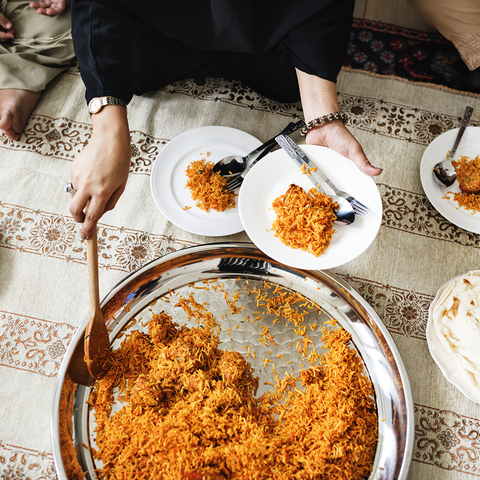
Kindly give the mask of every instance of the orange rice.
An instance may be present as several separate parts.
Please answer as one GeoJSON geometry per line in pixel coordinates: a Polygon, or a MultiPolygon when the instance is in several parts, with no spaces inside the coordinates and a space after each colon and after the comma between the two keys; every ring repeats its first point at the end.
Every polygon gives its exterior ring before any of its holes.
{"type": "Polygon", "coordinates": [[[202,210],[207,211],[211,209],[219,212],[223,212],[227,209],[236,207],[234,199],[236,194],[226,189],[226,178],[217,173],[213,173],[214,163],[203,159],[191,162],[186,169],[187,180],[186,187],[190,190],[192,198],[195,202],[195,205],[202,210]]]}
{"type": "MultiPolygon", "coordinates": [[[[461,184],[464,179],[470,176],[472,172],[480,170],[480,156],[477,155],[474,160],[466,156],[461,156],[459,160],[453,160],[452,163],[456,169],[458,182],[461,184]]],[[[454,200],[457,201],[460,207],[464,207],[466,210],[470,210],[474,213],[480,212],[480,193],[468,193],[460,190],[459,192],[447,192],[453,195],[454,200]]]]}
{"type": "Polygon", "coordinates": [[[301,186],[291,184],[285,194],[275,199],[272,205],[277,217],[271,225],[275,232],[275,236],[279,238],[281,242],[292,248],[297,248],[309,252],[316,257],[324,253],[330,242],[334,233],[333,222],[336,218],[333,208],[336,206],[328,196],[311,187],[307,194],[301,186]]]}
{"type": "MultiPolygon", "coordinates": [[[[312,351],[309,359],[310,367],[303,370],[297,378],[287,373],[283,379],[278,378],[274,389],[257,399],[255,395],[258,385],[254,370],[239,352],[219,350],[219,337],[214,333],[219,326],[210,312],[191,296],[180,300],[179,305],[188,306],[198,324],[197,328],[179,327],[167,313],[154,314],[148,324],[148,333],[130,332],[123,340],[121,347],[113,352],[107,374],[94,385],[89,401],[97,421],[96,438],[98,449],[94,454],[105,464],[98,472],[99,478],[111,480],[156,479],[218,480],[225,479],[279,479],[360,480],[368,477],[372,468],[378,436],[378,427],[373,388],[364,371],[361,359],[349,345],[350,335],[344,329],[330,330],[323,328],[321,337],[328,352],[322,355],[312,351]],[[118,387],[124,403],[123,408],[112,415],[113,387],[118,387]]],[[[311,310],[318,310],[318,306],[307,301],[300,295],[277,288],[267,293],[268,285],[251,293],[257,295],[257,301],[289,319],[293,305],[300,303],[311,310]]],[[[299,325],[299,316],[294,316],[292,322],[299,325]]]]}

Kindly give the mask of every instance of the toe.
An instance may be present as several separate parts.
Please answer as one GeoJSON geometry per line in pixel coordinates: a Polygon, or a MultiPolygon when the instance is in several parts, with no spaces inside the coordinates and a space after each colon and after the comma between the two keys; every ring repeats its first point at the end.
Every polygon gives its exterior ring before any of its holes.
{"type": "Polygon", "coordinates": [[[4,129],[4,133],[7,137],[8,138],[13,141],[17,141],[19,139],[20,135],[10,128],[6,128],[8,129],[4,129]]]}
{"type": "Polygon", "coordinates": [[[7,110],[7,111],[1,113],[0,116],[0,129],[6,130],[11,128],[12,126],[13,120],[13,116],[11,112],[7,110]]]}

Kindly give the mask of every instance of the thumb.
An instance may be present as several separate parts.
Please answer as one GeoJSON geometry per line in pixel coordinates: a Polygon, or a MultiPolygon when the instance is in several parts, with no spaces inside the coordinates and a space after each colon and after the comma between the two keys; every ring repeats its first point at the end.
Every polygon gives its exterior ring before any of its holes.
{"type": "Polygon", "coordinates": [[[4,29],[8,30],[12,28],[12,24],[4,15],[0,13],[0,24],[4,29]]]}
{"type": "Polygon", "coordinates": [[[365,174],[371,176],[376,176],[382,173],[383,169],[378,167],[373,166],[367,158],[364,154],[356,156],[352,159],[359,169],[365,174]]]}
{"type": "Polygon", "coordinates": [[[379,168],[372,165],[366,156],[363,149],[359,143],[355,142],[352,147],[352,144],[350,144],[348,155],[347,155],[363,173],[370,176],[376,176],[381,174],[383,170],[382,168],[379,168]]]}

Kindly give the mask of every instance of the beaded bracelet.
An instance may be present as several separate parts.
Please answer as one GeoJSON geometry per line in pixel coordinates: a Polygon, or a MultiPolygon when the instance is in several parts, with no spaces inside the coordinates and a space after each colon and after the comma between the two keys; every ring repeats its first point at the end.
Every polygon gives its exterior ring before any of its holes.
{"type": "Polygon", "coordinates": [[[309,121],[306,125],[300,132],[300,133],[304,138],[310,130],[325,123],[336,120],[341,120],[344,124],[348,118],[345,113],[335,112],[336,113],[331,113],[314,119],[309,121]]]}

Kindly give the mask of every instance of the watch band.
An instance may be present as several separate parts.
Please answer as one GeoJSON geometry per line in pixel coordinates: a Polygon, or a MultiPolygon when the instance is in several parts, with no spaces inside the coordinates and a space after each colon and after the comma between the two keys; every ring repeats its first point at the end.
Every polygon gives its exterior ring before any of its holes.
{"type": "Polygon", "coordinates": [[[109,105],[120,105],[127,109],[127,103],[122,100],[118,98],[111,96],[104,96],[102,97],[95,97],[91,99],[88,105],[88,110],[90,114],[98,113],[104,106],[109,105]]]}

